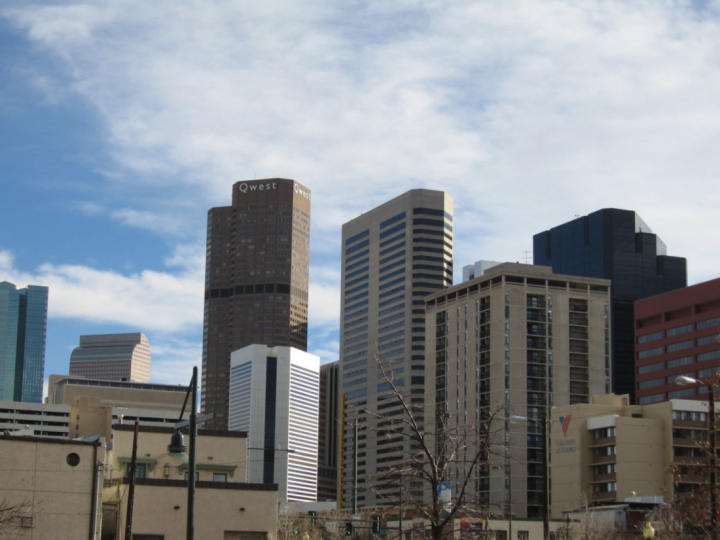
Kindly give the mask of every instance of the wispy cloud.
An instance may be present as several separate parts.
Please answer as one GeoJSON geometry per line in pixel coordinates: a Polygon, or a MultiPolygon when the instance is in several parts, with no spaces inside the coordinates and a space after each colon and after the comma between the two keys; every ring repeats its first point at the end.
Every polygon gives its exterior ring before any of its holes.
{"type": "MultiPolygon", "coordinates": [[[[449,6],[395,2],[348,5],[325,3],[152,2],[16,8],[4,14],[27,32],[28,39],[64,61],[66,84],[95,107],[107,126],[107,145],[129,183],[133,174],[143,182],[188,189],[199,205],[226,204],[231,181],[246,177],[287,176],[301,180],[313,189],[313,251],[324,257],[338,256],[340,223],[407,189],[420,186],[443,189],[455,196],[458,266],[478,258],[521,260],[534,232],[606,205],[638,209],[666,241],[672,254],[691,256],[691,276],[710,277],[720,258],[688,243],[695,229],[702,228],[718,243],[715,210],[719,205],[720,158],[715,150],[720,136],[720,62],[720,29],[716,4],[708,3],[703,14],[691,3],[521,1],[456,2],[449,6]]],[[[145,209],[117,210],[115,218],[137,227],[176,229],[173,223],[160,224],[145,209]]],[[[315,283],[316,298],[321,298],[322,284],[315,283]]]]}
{"type": "MultiPolygon", "coordinates": [[[[117,323],[127,326],[166,332],[179,332],[200,326],[202,322],[203,269],[198,267],[197,258],[187,259],[187,264],[176,273],[145,270],[137,273],[125,274],[78,265],[57,265],[45,263],[33,271],[21,271],[14,266],[11,253],[6,250],[0,252],[0,275],[20,286],[27,284],[42,284],[50,287],[49,318],[69,318],[97,322],[117,323]]],[[[169,263],[178,264],[172,258],[169,263]]]]}

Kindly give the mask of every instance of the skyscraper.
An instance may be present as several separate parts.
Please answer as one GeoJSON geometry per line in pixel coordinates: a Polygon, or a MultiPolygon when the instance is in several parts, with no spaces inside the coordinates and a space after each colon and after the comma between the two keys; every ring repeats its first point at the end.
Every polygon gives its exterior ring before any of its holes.
{"type": "Polygon", "coordinates": [[[93,335],[86,335],[80,336],[79,345],[71,353],[69,372],[70,376],[79,376],[96,379],[150,383],[150,347],[147,338],[143,332],[132,333],[93,335]]]}
{"type": "Polygon", "coordinates": [[[250,345],[232,353],[230,376],[229,415],[228,426],[230,430],[248,432],[248,481],[269,484],[277,483],[280,501],[315,501],[317,491],[319,364],[318,357],[291,347],[281,346],[250,345]]]}
{"type": "Polygon", "coordinates": [[[43,376],[44,368],[48,299],[48,287],[36,286],[31,285],[24,289],[16,289],[14,284],[7,282],[0,282],[0,400],[8,400],[38,402],[42,401],[43,376]]]}
{"type": "Polygon", "coordinates": [[[451,467],[451,494],[456,497],[467,475],[466,504],[482,509],[496,509],[507,516],[540,518],[544,508],[544,476],[545,426],[552,406],[588,402],[592,394],[605,393],[609,386],[609,346],[611,331],[609,324],[610,282],[606,280],[556,274],[548,267],[511,263],[504,263],[489,268],[482,275],[427,297],[426,348],[426,378],[432,382],[426,385],[425,421],[428,432],[441,432],[435,428],[440,414],[453,435],[443,442],[451,448],[455,429],[471,448],[461,448],[458,457],[460,462],[451,467]],[[475,435],[489,433],[490,451],[482,457],[472,475],[464,469],[484,443],[475,435]]]}
{"type": "Polygon", "coordinates": [[[230,358],[231,352],[251,344],[291,346],[305,351],[307,345],[307,311],[309,268],[310,190],[293,180],[275,178],[236,182],[232,187],[232,206],[211,208],[208,214],[202,372],[202,410],[215,415],[207,426],[219,429],[227,428],[228,387],[230,358]]]}
{"type": "MultiPolygon", "coordinates": [[[[452,284],[453,230],[453,202],[449,196],[439,191],[416,189],[408,192],[344,224],[342,230],[342,274],[340,368],[341,372],[341,392],[344,396],[341,485],[343,506],[397,503],[401,498],[400,485],[381,481],[382,472],[402,462],[411,451],[410,441],[377,435],[377,419],[364,413],[365,409],[403,417],[402,409],[388,392],[389,388],[380,368],[380,363],[393,375],[395,383],[412,404],[423,404],[425,377],[425,296],[452,284]],[[357,437],[353,430],[358,425],[357,437]]],[[[421,497],[422,486],[414,485],[411,489],[421,497]]]]}
{"type": "Polygon", "coordinates": [[[319,501],[337,501],[338,436],[339,431],[338,414],[338,384],[339,362],[325,363],[320,368],[319,426],[318,427],[318,488],[317,497],[319,501]]]}
{"type": "Polygon", "coordinates": [[[613,381],[612,390],[618,394],[629,394],[634,398],[634,339],[633,304],[635,300],[686,286],[686,259],[666,255],[666,246],[634,211],[615,209],[602,209],[533,236],[533,264],[552,266],[554,272],[573,275],[611,279],[612,317],[613,339],[612,343],[613,381]]]}

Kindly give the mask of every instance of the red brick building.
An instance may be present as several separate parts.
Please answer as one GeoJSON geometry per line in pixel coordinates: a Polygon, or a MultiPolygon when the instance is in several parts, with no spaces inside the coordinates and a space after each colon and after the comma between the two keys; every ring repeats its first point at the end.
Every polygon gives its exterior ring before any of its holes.
{"type": "Polygon", "coordinates": [[[635,301],[635,373],[637,402],[641,404],[657,402],[674,398],[705,399],[707,387],[679,386],[674,381],[680,374],[695,378],[709,375],[720,368],[720,278],[635,301]]]}

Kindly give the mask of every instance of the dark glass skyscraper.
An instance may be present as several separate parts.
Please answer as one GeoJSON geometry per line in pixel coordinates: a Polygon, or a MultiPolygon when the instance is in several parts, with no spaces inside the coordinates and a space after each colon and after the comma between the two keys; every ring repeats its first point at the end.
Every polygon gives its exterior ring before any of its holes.
{"type": "Polygon", "coordinates": [[[45,353],[48,294],[48,287],[31,285],[24,289],[16,289],[14,284],[7,282],[0,282],[0,400],[8,400],[34,402],[42,402],[42,395],[45,353]]]}
{"type": "Polygon", "coordinates": [[[551,266],[554,272],[573,275],[611,279],[612,347],[612,368],[613,392],[620,394],[627,393],[634,397],[634,343],[633,302],[642,298],[686,286],[686,258],[668,256],[663,242],[634,211],[615,209],[602,209],[535,235],[533,239],[534,264],[551,266]]]}
{"type": "Polygon", "coordinates": [[[215,416],[207,425],[219,429],[227,429],[230,352],[252,344],[291,346],[305,351],[307,347],[307,323],[309,266],[310,190],[293,180],[276,178],[236,182],[233,186],[231,206],[211,208],[208,215],[204,316],[202,382],[202,410],[215,416]]]}

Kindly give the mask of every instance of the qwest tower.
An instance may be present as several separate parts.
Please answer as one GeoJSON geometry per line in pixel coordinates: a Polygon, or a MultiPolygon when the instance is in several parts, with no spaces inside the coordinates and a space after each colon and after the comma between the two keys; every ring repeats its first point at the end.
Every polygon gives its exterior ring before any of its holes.
{"type": "Polygon", "coordinates": [[[377,504],[396,504],[409,496],[422,497],[422,485],[402,485],[388,474],[416,450],[406,437],[379,436],[378,420],[364,410],[389,416],[389,421],[403,418],[403,409],[389,390],[389,383],[380,368],[381,364],[409,403],[423,406],[425,389],[425,297],[452,284],[453,232],[453,202],[449,196],[439,191],[417,189],[408,192],[344,224],[342,232],[341,389],[344,400],[341,481],[342,506],[371,506],[377,504]]]}
{"type": "Polygon", "coordinates": [[[219,429],[227,428],[229,369],[231,352],[251,344],[290,346],[305,351],[307,347],[307,332],[310,213],[310,190],[292,179],[268,179],[236,182],[233,186],[231,206],[211,208],[208,214],[204,316],[202,381],[202,410],[215,415],[209,426],[219,429]]]}

